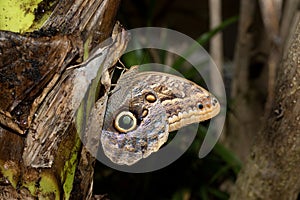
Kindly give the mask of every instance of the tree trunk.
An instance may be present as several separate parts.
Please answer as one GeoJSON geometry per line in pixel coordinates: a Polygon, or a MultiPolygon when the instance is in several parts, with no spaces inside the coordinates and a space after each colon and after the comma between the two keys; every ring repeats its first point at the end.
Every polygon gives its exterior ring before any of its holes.
{"type": "Polygon", "coordinates": [[[295,31],[287,53],[285,55],[282,63],[279,68],[277,75],[275,93],[274,99],[271,107],[271,111],[265,120],[263,127],[259,133],[255,140],[255,144],[247,161],[245,166],[240,173],[237,180],[235,189],[230,199],[235,200],[245,199],[250,200],[259,199],[282,200],[288,199],[293,200],[297,199],[300,191],[300,20],[298,20],[297,27],[295,31]]]}
{"type": "MultiPolygon", "coordinates": [[[[23,117],[30,126],[27,130],[18,127],[16,131],[8,128],[10,122],[0,127],[0,199],[87,199],[91,198],[94,159],[81,144],[79,135],[83,131],[78,131],[78,127],[84,130],[79,123],[79,102],[77,107],[69,107],[70,103],[74,94],[70,94],[75,85],[74,78],[78,75],[78,71],[66,68],[72,66],[75,60],[84,60],[94,48],[108,50],[100,56],[105,57],[99,65],[99,69],[96,73],[98,82],[101,75],[101,70],[106,70],[117,61],[126,43],[126,38],[115,38],[114,44],[106,47],[97,45],[112,35],[116,15],[120,0],[68,0],[59,1],[48,20],[38,32],[22,36],[13,33],[5,32],[1,36],[0,48],[6,53],[1,55],[0,63],[1,77],[8,81],[11,76],[6,76],[7,68],[14,66],[18,68],[15,55],[22,55],[18,59],[26,58],[24,67],[33,66],[37,69],[46,71],[44,80],[37,77],[36,82],[41,83],[30,88],[22,87],[24,85],[32,85],[33,82],[10,85],[1,87],[2,92],[7,91],[13,87],[22,95],[22,91],[32,91],[18,102],[18,106],[10,113],[9,106],[5,107],[5,103],[1,104],[0,114],[15,117],[20,110],[24,113],[23,117]],[[53,42],[53,37],[70,45],[59,53],[53,42]],[[48,51],[39,51],[42,47],[48,51]],[[6,44],[14,44],[11,48],[6,44]],[[56,52],[55,56],[48,52],[56,52]],[[21,135],[15,132],[28,134],[21,135]],[[48,42],[45,47],[44,40],[48,42]],[[8,51],[9,47],[14,51],[8,51]]],[[[22,71],[18,76],[24,75],[23,81],[33,74],[27,74],[22,71]]],[[[96,86],[89,88],[89,93],[97,94],[96,86]]],[[[14,97],[9,99],[15,106],[14,97]]],[[[83,118],[87,118],[89,114],[85,112],[83,118]]],[[[60,44],[58,49],[65,48],[60,44]]],[[[3,94],[10,97],[11,93],[3,94]]],[[[81,106],[89,103],[83,102],[81,106]]],[[[116,28],[116,32],[122,29],[116,28]]],[[[98,84],[94,80],[93,84],[98,84]]],[[[88,104],[93,105],[94,102],[88,104]]]]}

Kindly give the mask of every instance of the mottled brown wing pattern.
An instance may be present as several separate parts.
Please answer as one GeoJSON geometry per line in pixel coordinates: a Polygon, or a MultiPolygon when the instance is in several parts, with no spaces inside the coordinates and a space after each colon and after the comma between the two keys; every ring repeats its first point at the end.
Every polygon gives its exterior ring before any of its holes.
{"type": "Polygon", "coordinates": [[[189,124],[204,121],[213,117],[219,113],[220,109],[220,105],[216,98],[206,90],[194,83],[184,78],[165,73],[148,71],[146,72],[139,72],[139,66],[134,66],[122,76],[121,76],[109,98],[105,115],[103,129],[101,135],[101,142],[105,155],[112,161],[118,164],[122,164],[131,165],[157,151],[167,140],[169,132],[177,130],[189,124]]]}

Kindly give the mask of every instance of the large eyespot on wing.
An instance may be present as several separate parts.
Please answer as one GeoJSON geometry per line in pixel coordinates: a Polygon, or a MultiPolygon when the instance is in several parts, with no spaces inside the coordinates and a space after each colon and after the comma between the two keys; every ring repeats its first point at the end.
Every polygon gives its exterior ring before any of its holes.
{"type": "Polygon", "coordinates": [[[114,121],[114,126],[116,130],[122,133],[126,133],[135,129],[137,125],[137,120],[135,116],[131,112],[127,111],[122,111],[117,115],[115,120],[114,121]]]}

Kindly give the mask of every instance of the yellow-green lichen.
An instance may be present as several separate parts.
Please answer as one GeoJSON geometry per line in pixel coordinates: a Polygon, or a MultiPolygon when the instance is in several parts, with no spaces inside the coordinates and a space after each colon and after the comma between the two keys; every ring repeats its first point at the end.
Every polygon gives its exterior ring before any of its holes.
{"type": "Polygon", "coordinates": [[[32,24],[35,18],[34,11],[37,7],[41,0],[3,0],[1,1],[0,2],[0,29],[3,30],[7,30],[15,32],[23,32],[27,31],[32,24]]]}
{"type": "Polygon", "coordinates": [[[42,25],[49,17],[53,9],[53,5],[56,5],[56,0],[0,0],[0,30],[4,30],[21,33],[26,32],[30,32],[39,29],[42,25]]]}

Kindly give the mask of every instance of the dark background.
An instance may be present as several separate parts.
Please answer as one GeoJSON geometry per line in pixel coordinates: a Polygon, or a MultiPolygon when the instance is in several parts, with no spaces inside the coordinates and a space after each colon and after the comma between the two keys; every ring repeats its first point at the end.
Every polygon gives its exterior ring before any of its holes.
{"type": "MultiPolygon", "coordinates": [[[[229,199],[229,193],[241,166],[235,155],[227,149],[221,144],[217,144],[214,150],[206,157],[202,159],[198,159],[198,154],[205,132],[201,131],[207,126],[208,122],[201,124],[202,128],[199,132],[197,138],[186,153],[179,159],[167,167],[154,172],[141,174],[126,173],[117,171],[98,163],[95,170],[94,194],[107,194],[107,198],[115,200],[122,199],[229,199]]],[[[123,0],[120,7],[118,19],[126,29],[154,26],[155,27],[166,27],[183,33],[195,39],[210,31],[209,26],[209,10],[207,1],[199,0],[191,0],[187,1],[175,0],[123,0]]],[[[234,47],[237,34],[237,21],[222,30],[224,44],[224,57],[225,63],[230,63],[233,58],[234,47]]],[[[239,8],[239,0],[226,0],[222,2],[222,18],[225,20],[231,17],[238,16],[239,8]]],[[[208,40],[203,47],[209,51],[208,40]]]]}

